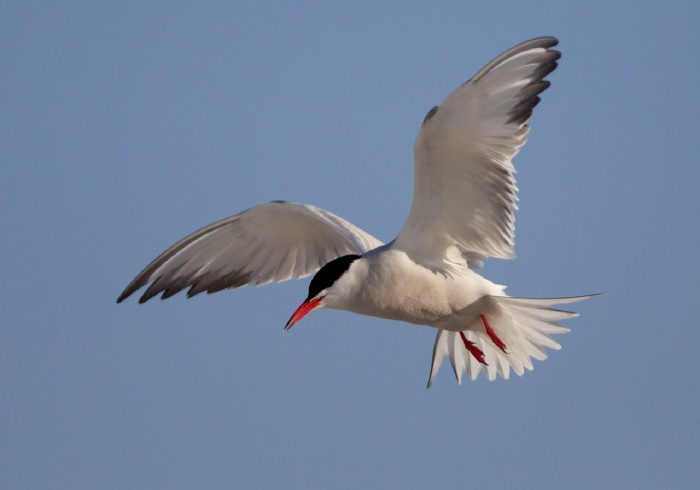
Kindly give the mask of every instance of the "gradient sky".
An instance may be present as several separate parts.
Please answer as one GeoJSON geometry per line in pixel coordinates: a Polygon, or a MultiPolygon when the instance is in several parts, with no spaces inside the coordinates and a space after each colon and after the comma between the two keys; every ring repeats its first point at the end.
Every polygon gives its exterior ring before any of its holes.
{"type": "Polygon", "coordinates": [[[62,2],[26,0],[0,3],[0,243],[2,280],[0,338],[0,487],[9,489],[362,488],[697,488],[700,472],[700,392],[698,384],[699,173],[697,160],[700,3],[696,1],[476,2],[225,2],[62,2]],[[314,312],[286,334],[281,327],[306,295],[309,279],[186,299],[184,295],[140,305],[132,298],[117,306],[114,301],[130,280],[162,250],[199,227],[263,202],[281,198],[327,208],[387,242],[396,235],[409,210],[412,188],[412,144],[425,112],[494,57],[519,42],[542,35],[558,36],[563,57],[534,115],[529,140],[515,160],[521,200],[517,214],[516,261],[489,260],[480,272],[516,296],[546,297],[605,292],[605,296],[572,306],[582,316],[566,322],[573,332],[557,338],[564,346],[521,378],[456,382],[447,363],[427,391],[434,329],[326,310],[314,312]]]}

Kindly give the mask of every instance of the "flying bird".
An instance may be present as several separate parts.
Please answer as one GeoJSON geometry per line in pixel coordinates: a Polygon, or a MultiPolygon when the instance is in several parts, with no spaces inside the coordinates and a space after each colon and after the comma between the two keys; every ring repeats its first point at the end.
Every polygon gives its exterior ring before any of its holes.
{"type": "Polygon", "coordinates": [[[559,43],[554,37],[542,37],[519,44],[494,59],[425,115],[414,145],[414,196],[408,217],[397,238],[386,244],[337,215],[315,206],[282,201],[261,204],[192,233],[162,253],[125,288],[117,303],[150,283],[138,302],[142,303],[159,294],[165,299],[188,287],[187,296],[304,277],[316,273],[310,282],[308,295],[284,326],[286,331],[314,309],[331,308],[437,328],[428,388],[444,358],[448,355],[458,382],[465,371],[474,380],[482,370],[490,381],[499,374],[507,380],[511,368],[519,375],[533,368],[532,359],[546,359],[545,347],[558,350],[560,346],[550,335],[570,331],[556,322],[578,315],[552,307],[583,300],[596,295],[548,299],[507,297],[505,289],[474,272],[487,257],[514,259],[514,214],[517,198],[512,160],[526,140],[527,122],[549,82],[543,79],[556,68],[560,53],[552,48],[559,43]]]}

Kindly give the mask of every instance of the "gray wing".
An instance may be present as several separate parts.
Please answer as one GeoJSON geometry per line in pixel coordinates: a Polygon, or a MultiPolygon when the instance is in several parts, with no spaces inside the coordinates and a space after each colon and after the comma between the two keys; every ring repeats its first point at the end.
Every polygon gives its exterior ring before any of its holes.
{"type": "Polygon", "coordinates": [[[188,298],[203,291],[211,293],[226,289],[234,289],[248,284],[259,285],[307,276],[335,258],[349,254],[361,254],[384,244],[354,225],[327,211],[313,206],[280,201],[275,201],[254,207],[201,229],[181,240],[164,252],[149,265],[131,282],[117,299],[118,304],[143,286],[151,283],[140,299],[140,304],[161,293],[164,300],[189,286],[188,298]]]}
{"type": "Polygon", "coordinates": [[[489,63],[470,80],[458,88],[426,116],[414,145],[415,161],[414,198],[409,216],[393,246],[403,250],[420,262],[442,261],[446,256],[455,257],[457,252],[473,266],[486,257],[510,258],[514,256],[514,211],[517,207],[516,187],[511,160],[525,142],[529,127],[526,123],[540,99],[538,95],[550,85],[543,78],[556,68],[560,53],[552,48],[558,41],[553,38],[537,38],[512,48],[489,63]]]}

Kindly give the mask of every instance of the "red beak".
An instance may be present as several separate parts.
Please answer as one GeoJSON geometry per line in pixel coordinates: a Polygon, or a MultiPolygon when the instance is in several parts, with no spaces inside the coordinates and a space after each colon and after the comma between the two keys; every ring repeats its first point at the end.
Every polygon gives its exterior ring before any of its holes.
{"type": "Polygon", "coordinates": [[[318,306],[323,297],[319,297],[309,300],[305,300],[297,309],[293,314],[284,328],[285,332],[286,331],[303,318],[307,314],[318,306]]]}

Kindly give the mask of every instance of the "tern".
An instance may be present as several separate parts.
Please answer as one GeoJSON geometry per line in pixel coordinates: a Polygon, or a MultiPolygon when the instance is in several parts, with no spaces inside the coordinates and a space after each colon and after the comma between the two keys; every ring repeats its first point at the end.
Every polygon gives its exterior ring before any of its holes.
{"type": "Polygon", "coordinates": [[[474,272],[487,257],[514,259],[514,212],[517,208],[515,170],[511,161],[525,141],[529,128],[527,122],[549,82],[543,79],[556,68],[561,53],[551,48],[559,43],[554,37],[541,37],[518,44],[494,59],[425,115],[414,145],[414,195],[408,217],[397,238],[386,244],[337,215],[315,206],[282,201],[261,204],[192,233],[162,253],[125,288],[117,303],[150,283],[138,302],[142,303],[159,294],[163,300],[188,287],[187,296],[304,277],[314,273],[307,297],[291,316],[284,329],[288,330],[313,309],[330,308],[437,328],[428,384],[429,388],[444,358],[448,356],[459,384],[465,371],[474,380],[482,370],[489,380],[509,377],[511,367],[518,376],[533,368],[532,359],[546,359],[545,347],[558,350],[560,346],[550,335],[570,331],[556,322],[579,315],[551,307],[586,299],[596,295],[548,299],[515,298],[505,294],[505,289],[474,272]]]}

